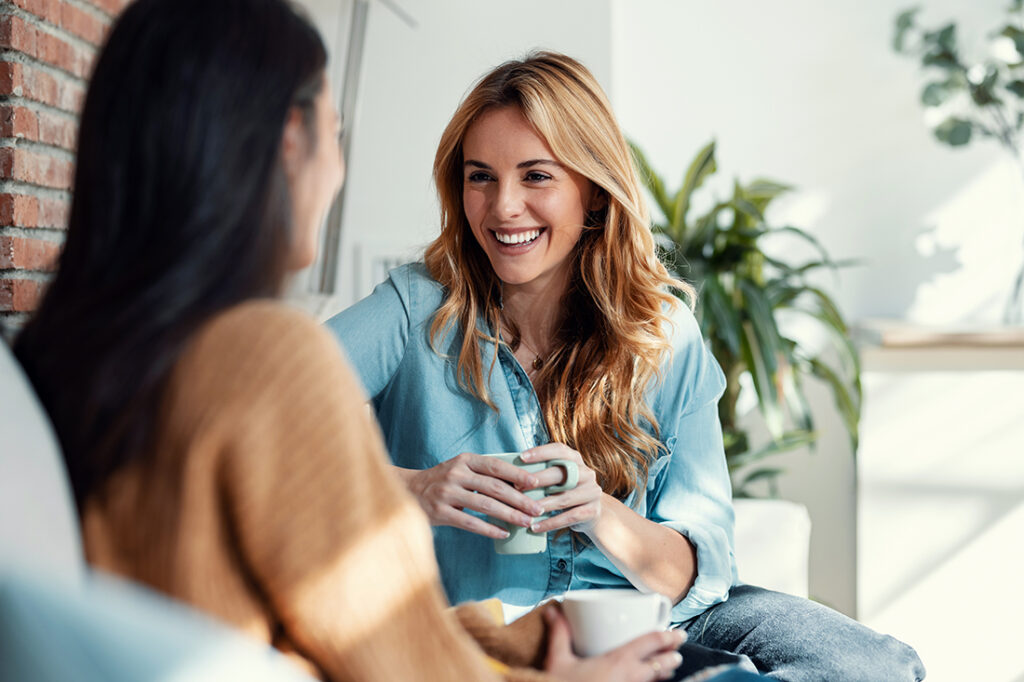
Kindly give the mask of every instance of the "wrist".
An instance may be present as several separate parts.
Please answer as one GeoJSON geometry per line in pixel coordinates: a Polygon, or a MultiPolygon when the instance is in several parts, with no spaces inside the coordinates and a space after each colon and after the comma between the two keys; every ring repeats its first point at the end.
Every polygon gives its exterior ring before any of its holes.
{"type": "Polygon", "coordinates": [[[406,488],[412,492],[413,490],[415,480],[420,471],[415,469],[408,469],[396,466],[391,466],[392,470],[401,481],[406,488]]]}
{"type": "Polygon", "coordinates": [[[617,500],[604,492],[602,492],[597,505],[597,512],[593,518],[588,521],[572,529],[585,534],[589,539],[597,544],[600,536],[602,536],[603,531],[608,522],[612,513],[609,506],[617,500]]]}

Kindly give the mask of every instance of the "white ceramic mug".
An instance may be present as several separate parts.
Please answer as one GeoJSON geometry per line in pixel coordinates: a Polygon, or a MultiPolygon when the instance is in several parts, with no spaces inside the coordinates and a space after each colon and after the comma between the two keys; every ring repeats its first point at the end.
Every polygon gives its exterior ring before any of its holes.
{"type": "Polygon", "coordinates": [[[666,596],[655,593],[643,593],[630,589],[594,589],[571,591],[565,594],[561,607],[571,626],[573,648],[578,655],[588,657],[601,655],[638,637],[653,631],[665,630],[669,623],[672,603],[666,596]]]}

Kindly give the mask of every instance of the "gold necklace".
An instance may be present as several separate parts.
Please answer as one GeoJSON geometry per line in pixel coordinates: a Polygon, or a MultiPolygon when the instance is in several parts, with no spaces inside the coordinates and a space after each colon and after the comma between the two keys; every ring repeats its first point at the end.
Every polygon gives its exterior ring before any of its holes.
{"type": "Polygon", "coordinates": [[[526,343],[524,339],[520,336],[519,342],[535,356],[531,364],[533,371],[538,371],[543,367],[544,359],[530,344],[526,343]]]}

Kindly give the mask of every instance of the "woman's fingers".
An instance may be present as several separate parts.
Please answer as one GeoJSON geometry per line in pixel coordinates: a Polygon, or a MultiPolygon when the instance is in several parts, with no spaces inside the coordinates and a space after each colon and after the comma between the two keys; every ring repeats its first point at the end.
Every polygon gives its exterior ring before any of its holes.
{"type": "MultiPolygon", "coordinates": [[[[544,513],[544,508],[540,501],[532,499],[521,491],[516,489],[503,480],[482,474],[472,474],[459,484],[460,489],[479,494],[500,502],[529,516],[537,516],[544,513]]],[[[490,509],[481,509],[472,505],[464,505],[481,512],[490,513],[490,509]]]]}
{"type": "Polygon", "coordinates": [[[533,473],[497,458],[469,453],[462,453],[457,457],[462,459],[468,469],[476,473],[505,481],[513,487],[520,490],[528,490],[538,486],[537,474],[533,473]]]}
{"type": "Polygon", "coordinates": [[[483,494],[464,490],[458,492],[452,505],[457,508],[473,510],[517,526],[528,527],[533,521],[533,517],[505,504],[498,500],[483,494]]]}
{"type": "Polygon", "coordinates": [[[675,653],[686,639],[686,631],[678,630],[651,632],[636,638],[616,649],[620,654],[645,660],[653,656],[666,653],[675,653]]]}
{"type": "Polygon", "coordinates": [[[677,651],[672,651],[651,656],[645,660],[645,664],[650,667],[650,680],[662,680],[671,679],[674,675],[675,671],[681,664],[683,659],[681,654],[677,651]]]}
{"type": "Polygon", "coordinates": [[[543,533],[570,527],[582,530],[597,518],[599,505],[595,503],[573,507],[572,509],[559,513],[530,525],[531,530],[536,533],[543,533]]]}
{"type": "Polygon", "coordinates": [[[562,443],[549,443],[543,445],[528,449],[520,453],[520,458],[525,462],[535,462],[546,461],[554,459],[564,459],[576,461],[578,463],[582,463],[582,457],[577,451],[562,443]]]}
{"type": "Polygon", "coordinates": [[[435,525],[444,525],[459,528],[476,534],[495,539],[503,539],[509,536],[507,531],[472,515],[449,506],[434,521],[435,525]]]}
{"type": "Polygon", "coordinates": [[[571,633],[569,623],[558,607],[551,605],[547,605],[542,615],[548,627],[547,631],[548,641],[547,658],[549,666],[570,661],[576,658],[571,647],[571,633]]]}

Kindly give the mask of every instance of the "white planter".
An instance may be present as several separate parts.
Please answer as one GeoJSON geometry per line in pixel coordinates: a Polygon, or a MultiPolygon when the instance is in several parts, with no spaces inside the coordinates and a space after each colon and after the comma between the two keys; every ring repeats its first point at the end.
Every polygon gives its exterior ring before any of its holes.
{"type": "Polygon", "coordinates": [[[739,499],[734,501],[735,517],[735,548],[739,579],[746,583],[803,597],[808,596],[808,563],[811,523],[807,508],[791,501],[774,499],[739,499]]]}

